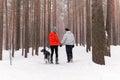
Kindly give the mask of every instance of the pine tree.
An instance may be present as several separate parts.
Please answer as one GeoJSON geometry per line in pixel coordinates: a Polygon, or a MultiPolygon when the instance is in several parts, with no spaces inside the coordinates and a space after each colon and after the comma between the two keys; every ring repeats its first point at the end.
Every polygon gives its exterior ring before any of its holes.
{"type": "Polygon", "coordinates": [[[86,50],[87,52],[91,50],[90,48],[91,46],[91,20],[90,22],[91,16],[90,4],[90,0],[86,0],[86,50]]]}
{"type": "Polygon", "coordinates": [[[19,50],[20,48],[20,14],[21,4],[21,0],[16,0],[16,50],[19,50]]]}
{"type": "Polygon", "coordinates": [[[29,0],[24,0],[25,12],[24,10],[25,14],[25,57],[26,59],[28,55],[27,55],[29,51],[29,34],[28,36],[29,30],[29,0]]]}
{"type": "Polygon", "coordinates": [[[105,51],[106,41],[105,43],[106,39],[105,35],[104,22],[103,13],[102,0],[92,0],[93,4],[92,5],[92,56],[93,62],[97,63],[98,64],[104,65],[105,64],[104,53],[105,55],[105,51]]]}
{"type": "Polygon", "coordinates": [[[3,43],[3,0],[0,0],[0,60],[2,60],[2,55],[3,43]]]}

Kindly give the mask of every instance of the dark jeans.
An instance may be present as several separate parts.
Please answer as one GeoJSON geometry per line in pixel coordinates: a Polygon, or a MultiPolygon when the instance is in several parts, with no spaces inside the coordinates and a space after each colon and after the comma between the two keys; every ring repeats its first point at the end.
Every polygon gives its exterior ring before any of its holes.
{"type": "Polygon", "coordinates": [[[51,62],[53,62],[53,56],[55,50],[56,60],[57,62],[58,60],[58,46],[50,46],[51,50],[51,62]]]}
{"type": "Polygon", "coordinates": [[[73,57],[72,48],[73,50],[73,45],[66,45],[66,49],[67,57],[67,61],[70,62],[70,61],[73,57]]]}

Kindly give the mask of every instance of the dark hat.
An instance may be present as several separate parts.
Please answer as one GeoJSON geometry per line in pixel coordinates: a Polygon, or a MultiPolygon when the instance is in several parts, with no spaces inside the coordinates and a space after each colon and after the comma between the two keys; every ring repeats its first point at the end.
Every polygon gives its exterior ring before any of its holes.
{"type": "Polygon", "coordinates": [[[65,28],[66,31],[70,31],[70,29],[69,28],[65,28]]]}

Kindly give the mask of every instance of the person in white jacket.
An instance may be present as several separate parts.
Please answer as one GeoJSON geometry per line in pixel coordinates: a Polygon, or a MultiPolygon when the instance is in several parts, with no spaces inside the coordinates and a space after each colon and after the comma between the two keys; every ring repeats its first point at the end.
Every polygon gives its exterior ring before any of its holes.
{"type": "Polygon", "coordinates": [[[69,28],[65,28],[66,33],[63,35],[63,38],[61,42],[62,45],[65,45],[67,56],[67,61],[68,63],[73,61],[73,55],[72,50],[74,46],[75,42],[75,39],[73,34],[70,30],[69,28]]]}

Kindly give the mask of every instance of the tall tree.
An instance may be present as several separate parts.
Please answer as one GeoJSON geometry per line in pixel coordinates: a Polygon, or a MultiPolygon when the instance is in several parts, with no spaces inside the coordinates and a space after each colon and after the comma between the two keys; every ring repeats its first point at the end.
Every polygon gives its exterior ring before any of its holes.
{"type": "Polygon", "coordinates": [[[20,14],[21,4],[21,0],[16,0],[16,38],[15,36],[16,40],[16,50],[20,49],[20,14]]]}
{"type": "Polygon", "coordinates": [[[90,0],[86,0],[86,50],[87,52],[91,50],[90,48],[91,44],[91,21],[90,23],[91,16],[90,18],[91,14],[90,5],[90,0]]]}
{"type": "Polygon", "coordinates": [[[35,5],[34,9],[35,7],[34,14],[34,19],[35,17],[34,21],[35,25],[34,23],[35,33],[35,54],[38,55],[38,51],[40,43],[40,0],[35,0],[35,5]]]}
{"type": "Polygon", "coordinates": [[[27,58],[28,54],[27,56],[29,49],[29,36],[28,38],[29,34],[28,36],[29,31],[28,33],[29,29],[29,0],[24,0],[24,5],[25,9],[24,13],[25,11],[25,16],[24,14],[25,18],[25,58],[27,58]]]}
{"type": "Polygon", "coordinates": [[[85,5],[84,7],[84,0],[80,1],[82,2],[81,11],[81,22],[82,20],[81,28],[82,26],[81,33],[82,31],[81,35],[82,33],[81,37],[81,41],[83,46],[85,45],[85,32],[84,19],[85,14],[84,11],[85,13],[84,9],[85,5]]]}
{"type": "Polygon", "coordinates": [[[73,3],[73,19],[74,17],[73,24],[73,28],[74,26],[73,31],[73,32],[75,36],[76,44],[78,44],[77,33],[77,26],[78,28],[77,23],[77,7],[76,0],[74,0],[73,3]]]}
{"type": "Polygon", "coordinates": [[[109,56],[110,56],[110,51],[111,39],[111,35],[112,35],[111,33],[112,29],[111,31],[112,27],[111,29],[112,25],[111,26],[112,21],[112,14],[109,14],[114,12],[114,0],[107,0],[107,19],[106,24],[107,38],[107,53],[104,55],[109,56]]]}
{"type": "Polygon", "coordinates": [[[45,38],[46,32],[45,33],[46,30],[46,0],[44,0],[44,50],[46,47],[46,36],[45,38]]]}
{"type": "Polygon", "coordinates": [[[67,0],[67,9],[68,21],[68,27],[70,27],[70,0],[67,0]]]}
{"type": "MultiPolygon", "coordinates": [[[[51,30],[51,0],[48,0],[48,34],[46,35],[50,35],[49,34],[51,30]]],[[[49,41],[47,44],[48,48],[49,46],[49,41]]],[[[48,36],[47,37],[48,40],[48,36]]]]}
{"type": "Polygon", "coordinates": [[[56,0],[52,0],[53,2],[53,16],[52,14],[53,18],[53,26],[56,26],[56,0]]]}
{"type": "Polygon", "coordinates": [[[2,51],[3,47],[2,49],[3,45],[3,0],[0,0],[0,60],[2,60],[2,51]]]}
{"type": "Polygon", "coordinates": [[[5,15],[6,19],[5,18],[6,23],[5,21],[6,27],[6,37],[5,42],[6,40],[5,45],[6,50],[10,49],[9,48],[9,42],[8,44],[9,40],[9,35],[8,37],[9,33],[8,35],[9,31],[8,24],[8,5],[7,7],[8,3],[7,5],[7,0],[5,0],[5,10],[6,12],[5,13],[6,17],[5,15]]]}
{"type": "Polygon", "coordinates": [[[24,56],[24,52],[25,44],[24,45],[25,41],[25,21],[24,23],[25,19],[25,11],[24,13],[25,9],[24,0],[22,0],[21,2],[22,6],[21,4],[22,9],[21,12],[22,13],[21,20],[21,26],[22,24],[21,29],[21,39],[22,37],[21,42],[22,52],[22,56],[24,56]]]}
{"type": "Polygon", "coordinates": [[[15,9],[15,0],[12,0],[12,5],[11,12],[12,10],[11,15],[12,15],[11,20],[11,47],[10,45],[11,49],[11,53],[13,53],[9,56],[14,57],[14,55],[15,49],[14,51],[15,45],[15,33],[14,35],[15,31],[15,26],[16,22],[15,17],[16,19],[15,12],[16,12],[15,9]]]}
{"type": "Polygon", "coordinates": [[[103,10],[102,0],[92,0],[93,4],[92,2],[92,56],[93,62],[97,63],[98,64],[104,65],[105,63],[104,55],[105,53],[105,48],[106,44],[105,40],[106,42],[105,32],[104,25],[103,10]]]}
{"type": "Polygon", "coordinates": [[[113,45],[117,45],[117,26],[115,26],[115,7],[114,3],[115,5],[114,1],[116,0],[112,0],[107,2],[111,3],[110,4],[111,10],[111,23],[112,33],[111,33],[113,38],[112,39],[112,43],[113,45]]]}

